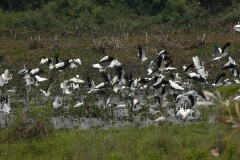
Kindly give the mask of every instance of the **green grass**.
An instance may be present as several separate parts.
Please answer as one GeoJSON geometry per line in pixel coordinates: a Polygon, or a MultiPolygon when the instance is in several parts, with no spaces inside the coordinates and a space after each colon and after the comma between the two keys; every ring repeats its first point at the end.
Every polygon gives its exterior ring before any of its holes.
{"type": "MultiPolygon", "coordinates": [[[[193,159],[197,160],[208,159],[215,159],[210,153],[209,148],[213,145],[217,138],[217,132],[220,127],[224,129],[224,135],[230,133],[231,131],[228,127],[220,125],[215,126],[209,134],[200,134],[193,131],[197,128],[199,128],[200,124],[193,124],[195,125],[179,126],[174,125],[164,126],[153,126],[141,128],[135,128],[119,130],[115,129],[105,130],[101,130],[91,129],[87,131],[71,130],[58,130],[51,133],[47,139],[28,139],[15,142],[10,142],[6,141],[0,145],[0,149],[1,159],[80,159],[84,160],[97,159],[163,159],[167,160],[170,159],[179,159],[189,160],[193,159]]],[[[240,156],[239,145],[239,136],[234,136],[229,142],[228,147],[219,159],[236,159],[240,156]]]]}

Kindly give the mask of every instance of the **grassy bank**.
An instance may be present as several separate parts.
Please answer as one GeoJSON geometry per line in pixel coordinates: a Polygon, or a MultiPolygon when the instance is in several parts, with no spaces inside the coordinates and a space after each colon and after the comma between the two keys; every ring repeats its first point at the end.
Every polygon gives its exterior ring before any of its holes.
{"type": "MultiPolygon", "coordinates": [[[[114,129],[110,130],[91,130],[85,131],[71,130],[58,130],[51,133],[47,139],[33,139],[21,140],[17,142],[10,142],[6,141],[0,145],[0,149],[1,159],[80,159],[84,160],[97,159],[127,159],[125,160],[134,159],[163,159],[167,160],[172,159],[177,160],[191,160],[214,159],[210,152],[209,148],[216,142],[218,130],[222,127],[223,131],[223,135],[228,135],[231,131],[230,127],[211,124],[211,130],[205,134],[196,133],[194,130],[201,128],[205,128],[203,124],[193,124],[195,125],[179,126],[159,126],[157,127],[153,126],[142,128],[137,128],[118,130],[114,129]]],[[[240,140],[238,134],[228,142],[228,146],[219,159],[229,160],[232,159],[238,159],[240,155],[239,146],[240,140]]],[[[2,132],[1,136],[2,140],[4,137],[2,132]]]]}

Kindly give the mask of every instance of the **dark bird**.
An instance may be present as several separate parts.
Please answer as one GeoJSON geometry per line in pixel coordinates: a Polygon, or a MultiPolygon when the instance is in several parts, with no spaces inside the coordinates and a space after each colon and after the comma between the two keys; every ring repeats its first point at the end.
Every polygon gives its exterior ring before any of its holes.
{"type": "Polygon", "coordinates": [[[224,72],[220,74],[216,79],[215,83],[211,85],[214,85],[212,86],[217,87],[223,85],[223,79],[226,75],[226,73],[224,72]]]}
{"type": "Polygon", "coordinates": [[[229,62],[228,62],[225,64],[224,65],[222,68],[222,70],[230,69],[234,69],[236,65],[235,61],[229,56],[229,62]]]}
{"type": "Polygon", "coordinates": [[[220,62],[220,59],[228,55],[227,51],[230,45],[230,42],[228,42],[224,45],[223,49],[219,48],[216,44],[214,47],[214,59],[211,60],[214,61],[219,60],[220,62]]]}

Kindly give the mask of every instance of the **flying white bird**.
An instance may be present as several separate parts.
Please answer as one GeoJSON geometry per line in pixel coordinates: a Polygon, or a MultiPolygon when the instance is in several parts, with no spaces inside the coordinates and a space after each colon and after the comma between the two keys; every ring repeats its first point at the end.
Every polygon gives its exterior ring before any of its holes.
{"type": "Polygon", "coordinates": [[[173,89],[180,90],[184,90],[184,88],[180,86],[176,83],[171,80],[169,80],[170,85],[173,89]]]}
{"type": "Polygon", "coordinates": [[[224,45],[223,49],[222,49],[215,45],[214,48],[214,56],[215,58],[211,60],[214,61],[219,60],[220,62],[220,59],[228,55],[227,51],[230,45],[230,42],[228,42],[224,45]]]}
{"type": "Polygon", "coordinates": [[[84,103],[83,99],[81,97],[81,102],[79,101],[77,101],[77,104],[73,106],[74,108],[82,106],[84,103]]]}

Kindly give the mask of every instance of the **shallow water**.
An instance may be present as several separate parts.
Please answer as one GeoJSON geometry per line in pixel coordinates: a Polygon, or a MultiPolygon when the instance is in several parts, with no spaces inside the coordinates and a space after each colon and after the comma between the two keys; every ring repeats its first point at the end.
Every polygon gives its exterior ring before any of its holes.
{"type": "MultiPolygon", "coordinates": [[[[153,115],[148,109],[151,108],[158,111],[159,107],[156,103],[156,101],[152,98],[157,92],[150,90],[147,95],[144,91],[140,91],[136,96],[139,102],[139,103],[134,111],[131,105],[130,100],[126,100],[126,96],[130,94],[126,93],[125,92],[125,96],[120,94],[112,96],[111,105],[105,107],[105,101],[107,97],[98,97],[94,96],[88,99],[88,95],[81,94],[81,93],[76,96],[63,96],[63,106],[58,109],[54,109],[54,113],[60,109],[64,111],[59,114],[53,114],[51,119],[55,129],[65,128],[69,129],[73,129],[86,130],[92,128],[99,128],[103,129],[118,128],[140,127],[145,126],[163,124],[170,122],[174,124],[181,125],[196,122],[193,117],[193,122],[187,119],[183,120],[180,118],[176,118],[175,116],[169,117],[163,122],[154,123],[154,120],[158,117],[162,115],[160,114],[153,115]],[[79,98],[84,98],[84,105],[77,108],[72,108],[76,102],[79,98]],[[87,114],[90,109],[94,112],[99,112],[97,115],[87,114]],[[116,108],[117,104],[126,104],[126,107],[116,108]],[[79,115],[75,115],[79,112],[79,115]],[[72,116],[71,113],[75,113],[72,116]]],[[[50,104],[54,101],[54,97],[47,98],[43,98],[39,95],[30,98],[29,103],[26,105],[33,106],[40,106],[43,108],[47,106],[45,106],[50,100],[50,104]]],[[[12,99],[12,114],[10,114],[11,119],[15,108],[19,105],[25,105],[26,98],[12,99]]],[[[9,124],[9,116],[1,112],[0,113],[0,123],[3,129],[5,127],[9,124]]],[[[25,121],[29,123],[29,119],[25,121]]]]}

